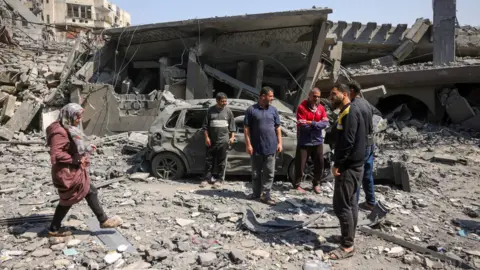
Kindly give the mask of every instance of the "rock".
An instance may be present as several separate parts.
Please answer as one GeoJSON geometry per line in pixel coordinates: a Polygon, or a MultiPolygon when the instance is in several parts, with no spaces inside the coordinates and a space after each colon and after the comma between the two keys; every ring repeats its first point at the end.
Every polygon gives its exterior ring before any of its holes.
{"type": "Polygon", "coordinates": [[[421,232],[419,228],[417,227],[419,226],[413,226],[413,228],[414,232],[419,233],[421,232]]]}
{"type": "Polygon", "coordinates": [[[169,251],[165,249],[161,250],[157,250],[153,251],[149,250],[146,251],[148,261],[161,261],[167,258],[169,254],[169,251]]]}
{"type": "Polygon", "coordinates": [[[288,254],[291,255],[297,254],[299,251],[296,249],[292,249],[288,251],[288,254]]]}
{"type": "Polygon", "coordinates": [[[262,250],[255,250],[251,251],[252,254],[258,257],[267,258],[271,257],[270,256],[270,253],[266,251],[262,250]]]}
{"type": "Polygon", "coordinates": [[[91,270],[98,270],[100,269],[100,265],[95,261],[94,260],[90,260],[88,263],[88,269],[91,270]]]}
{"type": "Polygon", "coordinates": [[[126,245],[121,245],[117,247],[117,251],[121,253],[125,252],[128,248],[128,246],[126,245]]]}
{"type": "Polygon", "coordinates": [[[67,242],[67,247],[71,248],[74,247],[78,246],[82,241],[78,239],[73,239],[67,242]]]}
{"type": "Polygon", "coordinates": [[[147,269],[151,267],[151,264],[147,263],[142,260],[133,263],[123,268],[122,270],[140,270],[147,269]]]}
{"type": "Polygon", "coordinates": [[[321,261],[317,260],[312,260],[314,261],[308,261],[304,264],[302,269],[305,270],[331,270],[332,268],[327,264],[321,261]]]}
{"type": "Polygon", "coordinates": [[[319,258],[323,259],[324,255],[325,257],[323,250],[319,249],[320,250],[316,250],[315,253],[319,258]]]}
{"type": "Polygon", "coordinates": [[[109,265],[113,264],[114,263],[119,260],[122,256],[122,254],[118,253],[115,251],[107,254],[104,258],[105,263],[109,265]]]}
{"type": "Polygon", "coordinates": [[[394,247],[388,251],[388,255],[391,257],[397,258],[398,257],[403,256],[403,255],[405,251],[402,247],[394,247]]]}
{"type": "Polygon", "coordinates": [[[133,180],[146,181],[147,179],[150,175],[150,173],[146,173],[138,172],[139,173],[134,173],[129,176],[129,179],[133,180]]]}
{"type": "Polygon", "coordinates": [[[190,246],[188,242],[180,242],[178,243],[177,244],[177,249],[181,252],[185,252],[189,250],[190,248],[190,246]]]}
{"type": "Polygon", "coordinates": [[[221,213],[217,215],[217,221],[226,220],[224,219],[228,219],[234,214],[230,213],[221,213]]]}
{"type": "Polygon", "coordinates": [[[199,254],[198,258],[199,264],[201,264],[203,266],[207,266],[211,265],[216,261],[217,257],[215,253],[210,252],[208,253],[203,253],[199,254]]]}
{"type": "Polygon", "coordinates": [[[69,260],[63,259],[59,259],[61,260],[56,260],[55,259],[54,264],[57,268],[66,267],[68,266],[72,263],[69,260]]]}
{"type": "Polygon", "coordinates": [[[44,231],[45,228],[41,227],[34,227],[29,229],[20,236],[20,237],[25,239],[32,240],[38,238],[40,233],[44,231]]]}
{"type": "Polygon", "coordinates": [[[432,269],[434,265],[434,262],[429,259],[430,258],[425,258],[424,263],[424,267],[426,267],[428,269],[432,269]]]}
{"type": "Polygon", "coordinates": [[[246,241],[242,241],[241,246],[246,248],[250,248],[255,246],[257,245],[255,241],[253,240],[244,240],[246,241]]]}
{"type": "Polygon", "coordinates": [[[52,245],[50,248],[54,251],[60,251],[66,248],[66,244],[62,243],[58,243],[60,244],[52,245]]]}
{"type": "Polygon", "coordinates": [[[229,257],[232,262],[238,264],[244,262],[246,259],[246,257],[242,250],[236,249],[232,249],[229,253],[229,257]]]}
{"type": "Polygon", "coordinates": [[[208,232],[204,230],[200,230],[200,236],[203,238],[208,238],[209,237],[209,233],[208,232]]]}
{"type": "Polygon", "coordinates": [[[176,221],[176,223],[182,227],[184,227],[192,224],[196,221],[192,220],[185,219],[179,218],[177,218],[176,221]]]}
{"type": "Polygon", "coordinates": [[[48,248],[43,248],[45,249],[40,249],[36,250],[30,254],[32,255],[30,256],[37,257],[44,257],[48,256],[54,252],[52,250],[48,248]]]}

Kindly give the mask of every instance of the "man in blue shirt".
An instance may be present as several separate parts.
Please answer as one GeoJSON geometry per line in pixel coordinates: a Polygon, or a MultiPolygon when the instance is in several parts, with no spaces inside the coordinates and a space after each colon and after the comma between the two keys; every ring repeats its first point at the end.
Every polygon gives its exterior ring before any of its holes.
{"type": "Polygon", "coordinates": [[[274,205],[275,201],[271,199],[270,191],[273,183],[275,172],[275,167],[276,153],[282,151],[282,139],[279,114],[277,109],[270,104],[274,98],[274,93],[272,88],[268,87],[263,87],[260,92],[258,103],[249,107],[246,112],[244,122],[245,127],[244,130],[245,134],[246,150],[251,157],[252,167],[252,185],[253,193],[250,199],[259,199],[263,202],[270,205],[274,205]]]}

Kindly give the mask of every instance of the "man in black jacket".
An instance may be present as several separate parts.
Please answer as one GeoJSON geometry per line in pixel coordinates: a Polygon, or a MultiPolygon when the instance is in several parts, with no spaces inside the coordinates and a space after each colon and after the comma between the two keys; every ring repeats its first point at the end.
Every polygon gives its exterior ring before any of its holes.
{"type": "Polygon", "coordinates": [[[334,155],[334,165],[332,168],[332,173],[335,178],[333,205],[334,211],[340,222],[341,234],[341,247],[335,250],[330,253],[330,259],[335,260],[343,259],[353,256],[354,250],[354,241],[358,217],[358,202],[356,196],[363,174],[365,158],[366,142],[366,124],[360,108],[357,104],[351,104],[350,99],[350,91],[347,85],[341,84],[335,84],[331,91],[330,96],[332,104],[335,108],[340,109],[340,113],[336,128],[337,136],[334,155]]]}
{"type": "MultiPolygon", "coordinates": [[[[352,104],[358,104],[362,111],[365,121],[367,133],[367,146],[365,154],[364,173],[361,181],[366,198],[366,201],[358,206],[366,210],[373,210],[376,204],[374,188],[373,170],[375,143],[374,145],[373,130],[374,130],[373,123],[373,114],[382,117],[381,112],[361,96],[361,87],[358,82],[352,81],[348,84],[352,104]]],[[[359,200],[360,194],[359,190],[357,194],[357,201],[359,200]]]]}

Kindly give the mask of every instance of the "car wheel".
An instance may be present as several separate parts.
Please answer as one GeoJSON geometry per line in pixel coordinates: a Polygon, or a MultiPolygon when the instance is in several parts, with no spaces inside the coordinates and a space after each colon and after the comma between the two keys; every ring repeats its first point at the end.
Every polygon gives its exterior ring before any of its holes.
{"type": "Polygon", "coordinates": [[[183,162],[178,155],[168,152],[158,154],[153,158],[151,167],[153,175],[158,178],[171,180],[180,179],[184,176],[185,172],[185,166],[183,162]]]}

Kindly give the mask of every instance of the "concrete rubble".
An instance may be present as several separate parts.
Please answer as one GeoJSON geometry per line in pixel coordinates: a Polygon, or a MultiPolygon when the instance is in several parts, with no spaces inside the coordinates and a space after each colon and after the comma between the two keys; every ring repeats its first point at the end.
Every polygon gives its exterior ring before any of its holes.
{"type": "MultiPolygon", "coordinates": [[[[72,44],[59,44],[34,32],[39,30],[27,27],[22,31],[6,15],[12,8],[0,0],[1,25],[8,29],[0,38],[0,156],[0,269],[346,269],[456,269],[458,262],[480,269],[480,223],[479,186],[480,144],[478,138],[480,110],[480,82],[477,69],[480,65],[480,30],[473,27],[458,27],[457,47],[462,56],[454,62],[434,66],[432,59],[419,57],[433,50],[431,29],[435,23],[420,18],[409,28],[405,25],[385,25],[338,22],[327,24],[328,10],[317,9],[290,12],[186,21],[181,24],[158,25],[134,34],[135,28],[105,30],[108,42],[96,44],[90,35],[80,35],[72,44]],[[334,80],[342,80],[357,79],[363,85],[365,98],[383,112],[384,118],[376,120],[375,188],[377,199],[388,208],[388,215],[374,228],[393,237],[446,256],[448,260],[371,235],[361,230],[357,233],[355,257],[339,262],[328,261],[326,254],[337,245],[338,228],[323,228],[337,221],[332,209],[333,181],[322,182],[322,195],[299,194],[291,190],[288,181],[275,181],[273,195],[281,201],[276,207],[270,207],[245,199],[251,188],[248,177],[228,177],[226,185],[220,190],[198,188],[197,178],[174,181],[152,177],[144,156],[148,137],[147,130],[165,106],[209,105],[215,92],[224,91],[232,98],[255,99],[261,85],[273,85],[277,99],[275,105],[283,111],[291,111],[303,94],[299,87],[307,89],[317,85],[326,96],[334,80]],[[110,236],[95,234],[91,219],[93,215],[84,201],[72,209],[63,225],[75,228],[73,237],[48,239],[43,236],[59,199],[51,183],[50,158],[46,145],[44,130],[58,116],[58,109],[67,102],[81,103],[85,109],[83,128],[99,151],[92,156],[90,173],[107,213],[120,216],[125,223],[110,236]],[[313,223],[280,233],[256,234],[244,228],[244,213],[248,207],[264,221],[305,222],[320,214],[313,223]],[[271,58],[283,59],[288,72],[271,58]],[[267,34],[276,37],[273,42],[262,39],[267,34]],[[265,16],[273,19],[258,27],[265,16]],[[275,50],[274,42],[282,45],[282,51],[275,50]],[[324,47],[330,53],[322,56],[324,47]],[[225,26],[224,32],[214,29],[225,26]]],[[[282,119],[282,124],[295,133],[295,117],[282,119]]],[[[326,99],[322,99],[331,120],[337,117],[326,99]]],[[[361,210],[359,220],[366,220],[367,214],[361,210]]],[[[21,10],[20,15],[29,17],[28,11],[21,10]]]]}

